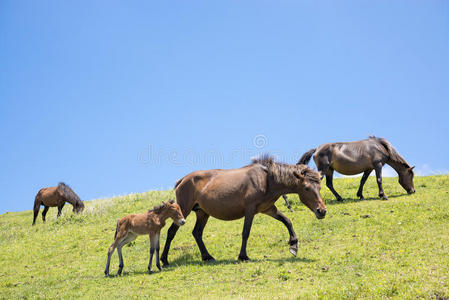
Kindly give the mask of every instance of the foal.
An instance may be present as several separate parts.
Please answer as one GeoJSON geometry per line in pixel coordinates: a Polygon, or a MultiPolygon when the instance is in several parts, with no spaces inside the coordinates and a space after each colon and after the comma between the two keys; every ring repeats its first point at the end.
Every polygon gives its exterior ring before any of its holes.
{"type": "Polygon", "coordinates": [[[159,270],[161,270],[159,259],[159,244],[160,230],[165,224],[166,219],[171,218],[177,224],[181,226],[186,222],[179,206],[173,199],[142,214],[134,214],[128,215],[117,221],[115,236],[115,239],[108,251],[107,262],[105,271],[105,275],[109,277],[109,271],[110,259],[116,247],[119,258],[119,264],[118,275],[121,275],[124,264],[121,250],[124,245],[136,239],[137,235],[149,234],[150,240],[150,257],[148,267],[149,273],[153,274],[152,265],[152,260],[154,252],[156,251],[156,265],[159,270]]]}

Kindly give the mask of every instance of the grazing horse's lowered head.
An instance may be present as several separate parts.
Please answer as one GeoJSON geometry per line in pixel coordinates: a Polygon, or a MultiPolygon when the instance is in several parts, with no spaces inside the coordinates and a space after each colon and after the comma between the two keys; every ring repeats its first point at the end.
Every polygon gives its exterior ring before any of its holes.
{"type": "Polygon", "coordinates": [[[403,170],[398,171],[399,183],[407,192],[409,194],[411,194],[415,192],[414,183],[413,184],[414,172],[413,173],[414,166],[410,168],[407,164],[403,170]]]}
{"type": "Polygon", "coordinates": [[[321,186],[321,176],[320,172],[315,171],[307,166],[301,164],[297,165],[293,165],[275,162],[272,157],[264,156],[258,159],[253,159],[253,163],[257,163],[262,165],[267,168],[267,171],[274,185],[280,185],[288,187],[289,192],[297,193],[302,203],[308,207],[313,212],[318,219],[324,218],[326,214],[326,208],[320,194],[321,186]]]}

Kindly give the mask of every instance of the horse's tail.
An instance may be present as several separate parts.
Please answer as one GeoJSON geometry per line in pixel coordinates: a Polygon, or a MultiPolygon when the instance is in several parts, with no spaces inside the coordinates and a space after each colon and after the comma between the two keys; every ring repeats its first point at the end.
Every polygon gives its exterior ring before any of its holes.
{"type": "Polygon", "coordinates": [[[302,156],[297,163],[298,164],[302,164],[307,165],[309,162],[311,158],[316,150],[316,148],[312,149],[303,154],[302,156]]]}
{"type": "Polygon", "coordinates": [[[177,181],[176,182],[174,188],[175,190],[181,182],[182,182],[185,177],[182,178],[177,181]]]}
{"type": "Polygon", "coordinates": [[[63,182],[60,182],[58,185],[58,189],[66,199],[69,202],[73,205],[80,205],[80,201],[82,204],[82,202],[77,194],[67,185],[63,182]]]}
{"type": "Polygon", "coordinates": [[[389,156],[389,159],[395,162],[397,162],[403,164],[408,167],[410,167],[403,157],[399,154],[396,150],[386,139],[382,138],[374,137],[369,137],[375,139],[384,147],[387,152],[389,156]]]}
{"type": "Polygon", "coordinates": [[[41,203],[41,191],[44,189],[40,189],[42,190],[38,190],[40,191],[36,194],[33,208],[35,211],[35,209],[40,207],[41,203]]]}

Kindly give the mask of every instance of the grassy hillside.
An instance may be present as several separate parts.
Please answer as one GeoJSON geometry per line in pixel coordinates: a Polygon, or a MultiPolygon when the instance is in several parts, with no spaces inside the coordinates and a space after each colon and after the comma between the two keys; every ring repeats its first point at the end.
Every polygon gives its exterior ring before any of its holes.
{"type": "MultiPolygon", "coordinates": [[[[85,213],[76,216],[72,214],[70,205],[66,205],[63,216],[56,221],[57,208],[50,208],[45,225],[40,218],[32,228],[32,211],[9,213],[0,215],[0,297],[9,299],[22,297],[43,298],[75,297],[92,298],[130,297],[179,298],[389,298],[445,298],[449,297],[449,176],[432,176],[415,178],[416,193],[408,196],[393,177],[384,179],[384,189],[391,200],[385,201],[377,199],[377,187],[373,177],[368,180],[364,194],[367,200],[354,199],[360,178],[335,179],[335,187],[346,200],[338,204],[325,186],[321,191],[329,212],[325,219],[319,220],[292,194],[289,198],[293,203],[294,213],[288,212],[281,200],[277,205],[292,221],[299,238],[298,258],[293,258],[289,252],[287,230],[281,223],[264,215],[256,215],[248,244],[248,255],[252,260],[244,264],[236,261],[239,252],[243,220],[228,222],[211,219],[205,229],[204,239],[210,253],[218,260],[214,263],[201,263],[199,251],[191,234],[195,221],[193,213],[187,219],[187,224],[178,231],[170,253],[171,267],[150,276],[147,272],[149,242],[146,236],[140,237],[128,247],[123,248],[125,266],[123,277],[105,278],[103,272],[105,266],[107,249],[113,240],[116,220],[129,213],[142,212],[163,200],[174,197],[173,191],[144,193],[87,202],[85,213]]],[[[110,274],[115,274],[118,266],[117,254],[113,255],[110,274]]],[[[165,244],[166,226],[163,230],[161,245],[165,244]]]]}

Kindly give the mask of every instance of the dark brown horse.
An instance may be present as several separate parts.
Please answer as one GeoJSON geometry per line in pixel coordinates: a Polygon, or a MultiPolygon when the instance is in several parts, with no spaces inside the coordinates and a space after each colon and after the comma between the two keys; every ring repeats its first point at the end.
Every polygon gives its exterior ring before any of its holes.
{"type": "Polygon", "coordinates": [[[161,269],[159,258],[159,240],[161,228],[165,226],[166,219],[170,218],[180,226],[185,224],[185,220],[180,209],[179,205],[172,200],[165,202],[161,205],[156,207],[142,214],[134,214],[128,215],[117,221],[117,223],[114,241],[108,250],[107,262],[104,275],[109,276],[110,259],[116,247],[119,258],[119,264],[118,275],[121,275],[124,265],[122,254],[122,247],[126,244],[136,239],[138,235],[148,234],[150,238],[150,257],[148,267],[149,273],[153,274],[152,265],[153,254],[156,252],[156,265],[160,271],[161,269]]]}
{"type": "Polygon", "coordinates": [[[65,204],[65,202],[69,202],[73,207],[73,212],[78,213],[84,211],[84,204],[73,190],[63,182],[60,182],[57,187],[52,187],[42,188],[37,194],[35,198],[34,207],[34,212],[33,225],[34,225],[39,212],[40,206],[44,204],[44,209],[42,213],[42,218],[45,223],[46,215],[49,207],[58,207],[58,212],[57,217],[59,217],[65,204]]]}
{"type": "Polygon", "coordinates": [[[333,186],[333,174],[334,170],[345,175],[353,175],[363,173],[357,195],[360,199],[364,199],[362,192],[365,183],[372,170],[375,170],[379,192],[379,197],[383,199],[388,200],[382,188],[382,167],[386,164],[390,165],[399,175],[399,184],[410,194],[415,192],[413,181],[414,174],[413,169],[405,160],[391,145],[387,140],[372,136],[365,140],[353,142],[327,143],[320,146],[305,153],[298,162],[298,164],[308,164],[312,156],[318,169],[326,176],[326,185],[336,197],[338,201],[342,201],[342,197],[336,192],[333,186]]]}
{"type": "MultiPolygon", "coordinates": [[[[204,228],[210,216],[223,220],[236,220],[244,217],[241,251],[238,257],[239,260],[248,260],[246,247],[254,215],[258,213],[263,213],[277,219],[287,227],[290,237],[289,241],[291,253],[296,256],[298,239],[293,229],[291,221],[276,208],[275,203],[282,194],[289,193],[298,193],[302,202],[320,219],[325,217],[326,209],[320,194],[320,178],[319,173],[303,165],[291,165],[274,162],[271,157],[264,157],[260,159],[255,159],[252,164],[238,169],[197,171],[187,175],[177,182],[175,186],[177,201],[181,208],[183,215],[187,218],[191,211],[195,211],[197,219],[192,233],[200,250],[203,261],[214,260],[205,247],[202,237],[204,228]]],[[[165,267],[169,265],[167,258],[171,243],[179,227],[174,222],[169,229],[165,246],[161,258],[165,267]]]]}

